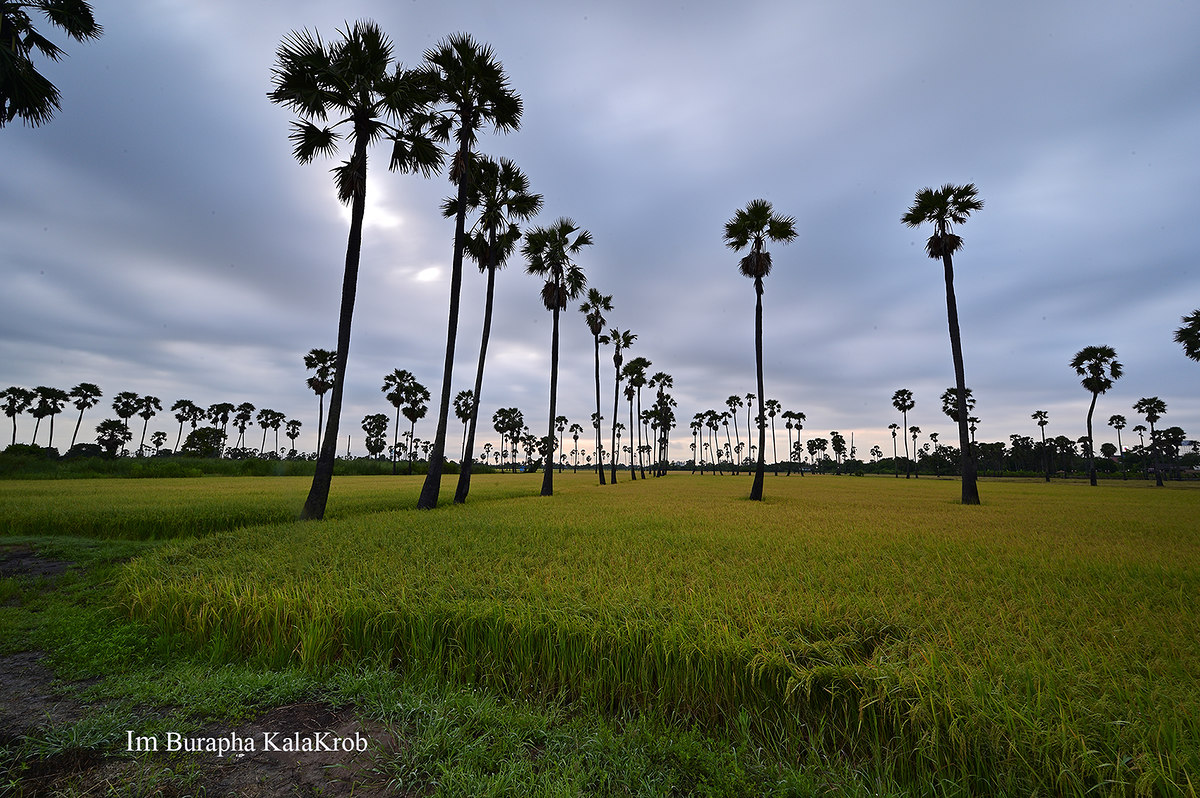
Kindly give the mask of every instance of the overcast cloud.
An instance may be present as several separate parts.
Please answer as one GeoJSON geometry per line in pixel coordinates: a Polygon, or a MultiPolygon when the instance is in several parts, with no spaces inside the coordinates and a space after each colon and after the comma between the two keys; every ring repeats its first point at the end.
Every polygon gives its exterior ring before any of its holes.
{"type": "MultiPolygon", "coordinates": [[[[592,285],[615,298],[609,323],[639,335],[633,351],[674,376],[680,424],[672,454],[684,459],[690,416],[754,390],[753,287],[721,240],[724,221],[757,196],[797,219],[798,239],[775,247],[764,299],[766,393],[808,416],[804,436],[854,432],[860,456],[887,442],[895,388],[913,389],[917,404],[908,422],[955,439],[938,397],[953,382],[941,265],[924,257],[924,232],[898,222],[920,187],[975,182],[986,206],[959,230],[967,244],[955,263],[967,382],[977,398],[980,441],[1038,434],[1030,413],[1050,410],[1049,435],[1082,436],[1089,397],[1067,362],[1084,345],[1114,346],[1127,373],[1097,404],[1098,441],[1110,440],[1107,420],[1150,394],[1167,401],[1163,422],[1200,434],[1199,369],[1171,339],[1181,317],[1199,306],[1200,114],[1200,7],[1192,2],[784,2],[647,4],[626,2],[161,2],[130,4],[95,1],[104,37],[81,46],[47,25],[41,30],[70,53],[60,64],[38,63],[62,91],[63,110],[41,129],[10,125],[0,132],[0,384],[26,386],[98,383],[106,398],[85,417],[84,441],[123,390],[203,404],[248,401],[304,421],[301,448],[314,447],[317,402],[306,386],[303,353],[335,342],[348,213],[335,199],[327,161],[299,166],[286,139],[292,115],[266,100],[275,50],[288,32],[308,27],[330,40],[346,20],[375,19],[408,65],[449,33],[464,31],[495,48],[526,108],[518,133],[481,136],[480,151],[516,160],[546,201],[540,225],[569,215],[596,239],[579,259],[592,285]]],[[[384,373],[408,368],[438,397],[444,348],[453,226],[438,213],[450,182],[389,174],[381,151],[374,158],[342,431],[361,455],[363,415],[391,411],[380,390],[384,373]]],[[[550,315],[540,306],[540,283],[515,260],[500,274],[482,415],[516,404],[534,431],[544,431],[548,401],[550,315]]],[[[575,309],[564,315],[559,411],[585,426],[593,408],[591,336],[575,309]]],[[[470,387],[478,348],[484,280],[472,267],[466,273],[453,391],[470,387]]],[[[604,358],[604,402],[611,415],[611,357],[604,358]]],[[[58,424],[55,445],[65,451],[71,424],[58,424]]],[[[21,416],[18,439],[28,443],[33,419],[21,416]]],[[[166,410],[149,429],[176,430],[166,410]]],[[[436,405],[416,433],[432,436],[436,405]]],[[[458,432],[452,422],[448,453],[458,452],[458,432]]]]}

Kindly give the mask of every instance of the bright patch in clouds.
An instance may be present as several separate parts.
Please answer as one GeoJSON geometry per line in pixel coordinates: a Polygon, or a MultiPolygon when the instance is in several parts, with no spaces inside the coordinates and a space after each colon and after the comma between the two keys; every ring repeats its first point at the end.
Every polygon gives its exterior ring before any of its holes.
{"type": "Polygon", "coordinates": [[[440,267],[432,266],[420,270],[416,273],[415,278],[418,282],[435,282],[439,277],[441,272],[440,267]]]}

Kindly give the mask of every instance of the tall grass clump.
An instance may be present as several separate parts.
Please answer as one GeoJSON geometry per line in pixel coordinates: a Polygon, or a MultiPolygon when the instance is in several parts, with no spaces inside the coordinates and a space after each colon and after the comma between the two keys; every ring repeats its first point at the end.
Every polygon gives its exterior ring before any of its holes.
{"type": "MultiPolygon", "coordinates": [[[[996,483],[983,507],[958,506],[952,482],[838,479],[780,480],[763,503],[745,501],[737,479],[679,476],[600,489],[581,475],[564,481],[554,498],[503,496],[429,513],[394,511],[317,524],[281,524],[170,544],[128,566],[119,586],[120,599],[133,615],[220,659],[248,659],[267,665],[299,664],[318,673],[339,663],[369,661],[514,691],[560,691],[606,707],[632,707],[725,727],[748,716],[758,738],[780,757],[801,757],[811,746],[856,762],[875,763],[900,779],[940,792],[939,778],[969,794],[1193,795],[1200,767],[1200,647],[1196,633],[1200,587],[1200,490],[996,483]]],[[[489,477],[511,487],[532,477],[489,477]]]]}

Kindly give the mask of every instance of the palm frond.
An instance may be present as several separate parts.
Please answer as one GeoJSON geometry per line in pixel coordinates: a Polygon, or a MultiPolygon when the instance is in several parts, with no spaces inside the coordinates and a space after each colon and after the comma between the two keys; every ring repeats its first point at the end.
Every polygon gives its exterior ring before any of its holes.
{"type": "Polygon", "coordinates": [[[752,251],[739,261],[739,268],[741,273],[748,278],[757,279],[764,278],[770,274],[772,263],[770,252],[752,251]]]}
{"type": "Polygon", "coordinates": [[[360,160],[353,157],[331,170],[335,177],[335,184],[337,188],[338,197],[341,202],[348,204],[359,194],[365,192],[366,180],[366,166],[365,159],[360,160]]]}
{"type": "Polygon", "coordinates": [[[311,162],[316,155],[330,156],[336,154],[338,143],[342,137],[330,127],[320,128],[310,122],[298,122],[292,122],[292,131],[289,135],[289,139],[293,142],[293,155],[302,165],[311,162]]]}
{"type": "Polygon", "coordinates": [[[60,28],[71,38],[81,42],[87,39],[93,39],[101,36],[103,29],[95,20],[90,4],[84,0],[41,0],[34,4],[54,25],[60,28]]]}

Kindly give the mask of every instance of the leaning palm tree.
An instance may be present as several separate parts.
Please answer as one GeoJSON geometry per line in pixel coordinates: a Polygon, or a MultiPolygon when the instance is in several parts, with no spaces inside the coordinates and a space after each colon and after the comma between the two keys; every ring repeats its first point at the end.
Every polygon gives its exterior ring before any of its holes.
{"type": "Polygon", "coordinates": [[[1092,420],[1098,395],[1106,392],[1123,373],[1123,365],[1116,360],[1116,352],[1112,347],[1104,345],[1086,347],[1077,352],[1070,363],[1071,367],[1082,377],[1081,385],[1092,394],[1086,421],[1089,462],[1089,479],[1091,487],[1097,485],[1095,461],[1095,450],[1092,420]]]}
{"type": "MultiPolygon", "coordinates": [[[[127,432],[129,425],[129,419],[138,412],[140,398],[138,394],[128,391],[119,392],[113,399],[112,404],[114,411],[125,425],[127,432]]],[[[126,440],[130,440],[132,436],[132,432],[130,435],[126,440]]]]}
{"type": "Polygon", "coordinates": [[[70,390],[69,395],[74,400],[73,404],[80,411],[71,441],[71,447],[74,447],[83,416],[84,411],[96,405],[102,394],[101,390],[97,385],[89,383],[81,383],[70,390]]]}
{"type": "Polygon", "coordinates": [[[1042,444],[1045,469],[1045,482],[1051,482],[1050,472],[1049,449],[1048,451],[1045,434],[1045,428],[1048,424],[1048,411],[1042,410],[1037,410],[1031,415],[1031,419],[1036,421],[1041,430],[1042,444]]]}
{"type": "Polygon", "coordinates": [[[303,165],[320,155],[334,155],[342,138],[349,139],[352,156],[333,170],[339,201],[350,205],[350,223],[344,268],[335,363],[328,421],[319,452],[313,481],[300,518],[323,519],[333,473],[361,251],[369,145],[387,137],[393,141],[390,169],[429,176],[441,167],[442,153],[422,131],[430,94],[423,90],[423,82],[393,63],[391,42],[373,22],[358,22],[340,31],[341,40],[327,44],[308,31],[290,33],[280,45],[272,72],[273,89],[268,95],[271,101],[295,111],[303,121],[294,122],[290,138],[294,145],[293,155],[303,165]],[[322,128],[332,115],[341,118],[322,128]],[[336,129],[344,124],[350,128],[342,133],[336,129]]]}
{"type": "Polygon", "coordinates": [[[31,57],[34,51],[57,62],[64,52],[35,30],[27,9],[39,11],[54,25],[62,29],[68,37],[80,42],[100,37],[103,29],[95,21],[90,4],[84,0],[4,0],[0,5],[0,128],[17,117],[32,127],[47,122],[60,107],[58,89],[34,68],[31,57]]]}
{"type": "MultiPolygon", "coordinates": [[[[512,161],[502,158],[497,161],[482,156],[475,160],[473,178],[468,195],[468,206],[479,209],[479,218],[466,242],[466,250],[487,276],[483,324],[473,398],[473,407],[466,436],[466,443],[454,499],[455,504],[465,503],[469,492],[474,452],[474,444],[494,303],[495,272],[503,266],[521,236],[517,222],[527,221],[541,211],[542,195],[529,193],[528,179],[512,161]]],[[[443,215],[457,214],[456,204],[448,201],[443,208],[443,215]]]]}
{"type": "Polygon", "coordinates": [[[32,391],[16,386],[11,386],[2,393],[4,413],[12,420],[13,431],[11,444],[16,445],[16,417],[27,410],[36,398],[36,394],[32,391]]]}
{"type": "MultiPolygon", "coordinates": [[[[600,340],[606,320],[602,313],[612,311],[612,296],[603,294],[595,288],[589,288],[586,301],[579,306],[579,311],[585,315],[585,319],[594,340],[595,387],[596,411],[593,415],[595,434],[595,451],[599,452],[602,445],[601,417],[601,392],[599,354],[600,340]]],[[[599,485],[606,485],[602,461],[598,460],[599,485]]]]}
{"type": "Polygon", "coordinates": [[[1154,425],[1167,410],[1166,403],[1157,397],[1145,397],[1138,400],[1133,406],[1134,410],[1145,417],[1150,426],[1151,447],[1156,477],[1156,486],[1160,487],[1164,486],[1158,461],[1158,443],[1154,425]]]}
{"type": "Polygon", "coordinates": [[[145,439],[149,420],[162,410],[161,402],[159,398],[149,395],[139,397],[137,414],[144,420],[142,433],[139,445],[138,454],[140,457],[145,446],[145,439]]]}
{"type": "Polygon", "coordinates": [[[315,347],[304,356],[304,367],[315,372],[313,376],[307,378],[306,385],[317,395],[319,402],[319,413],[317,429],[317,452],[321,452],[322,432],[324,425],[324,396],[333,386],[333,376],[336,368],[337,356],[336,352],[315,347]]]}
{"type": "Polygon", "coordinates": [[[177,441],[174,451],[178,453],[182,436],[183,424],[190,422],[193,432],[199,422],[205,418],[205,410],[188,399],[179,399],[169,409],[175,414],[175,418],[179,423],[179,431],[177,437],[177,441]]]}
{"type": "Polygon", "coordinates": [[[521,98],[509,88],[507,74],[489,46],[479,44],[467,34],[454,34],[423,54],[428,65],[423,74],[436,92],[441,107],[435,112],[434,130],[438,139],[448,142],[452,136],[457,146],[449,177],[457,187],[456,213],[450,288],[447,337],[438,420],[427,475],[418,500],[418,509],[436,508],[440,489],[451,396],[451,388],[462,277],[462,264],[466,238],[465,223],[468,196],[473,179],[473,153],[479,131],[487,124],[503,133],[519,128],[522,110],[521,98]]]}
{"type": "Polygon", "coordinates": [[[630,331],[622,331],[617,328],[612,328],[609,334],[600,337],[600,343],[608,344],[612,343],[614,347],[613,360],[615,371],[613,427],[610,476],[612,484],[617,484],[617,462],[619,455],[617,420],[619,412],[619,403],[621,392],[620,386],[622,375],[623,350],[630,348],[638,336],[630,331]]]}
{"type": "Polygon", "coordinates": [[[754,281],[756,300],[755,327],[755,348],[759,426],[758,458],[750,496],[751,500],[762,500],[764,474],[765,424],[760,420],[765,418],[762,339],[762,308],[763,280],[770,272],[772,266],[771,255],[762,248],[767,241],[786,243],[796,238],[795,219],[774,213],[770,203],[762,199],[751,200],[745,209],[738,210],[733,218],[725,224],[724,239],[727,246],[736,252],[750,245],[750,252],[739,261],[740,273],[754,281]]]}
{"type": "Polygon", "coordinates": [[[902,223],[914,228],[928,222],[934,224],[934,232],[927,240],[925,249],[929,258],[942,260],[946,290],[948,325],[959,405],[958,416],[962,476],[961,501],[963,505],[978,505],[979,501],[975,460],[970,454],[965,378],[960,329],[953,283],[952,255],[963,247],[963,239],[952,231],[953,226],[965,223],[971,213],[984,207],[974,184],[959,186],[945,184],[939,189],[924,188],[917,193],[913,204],[902,218],[902,223]]]}
{"type": "MultiPolygon", "coordinates": [[[[915,408],[915,401],[911,390],[902,388],[895,391],[892,398],[892,403],[896,410],[902,413],[903,422],[901,429],[907,429],[907,412],[915,408]]],[[[911,463],[907,438],[905,438],[906,456],[906,479],[911,477],[911,463]]]]}
{"type": "Polygon", "coordinates": [[[1174,341],[1182,345],[1185,355],[1191,359],[1200,361],[1200,308],[1181,318],[1183,325],[1174,332],[1174,341]]]}
{"type": "MultiPolygon", "coordinates": [[[[528,262],[526,272],[546,279],[541,291],[542,304],[552,313],[551,367],[550,384],[548,438],[555,438],[555,428],[559,355],[559,312],[566,309],[567,303],[579,297],[586,285],[586,278],[582,270],[571,258],[593,242],[590,232],[580,229],[570,218],[559,218],[551,227],[538,227],[528,232],[522,252],[528,262]]],[[[541,496],[553,495],[553,469],[549,457],[544,470],[541,496]]]]}

